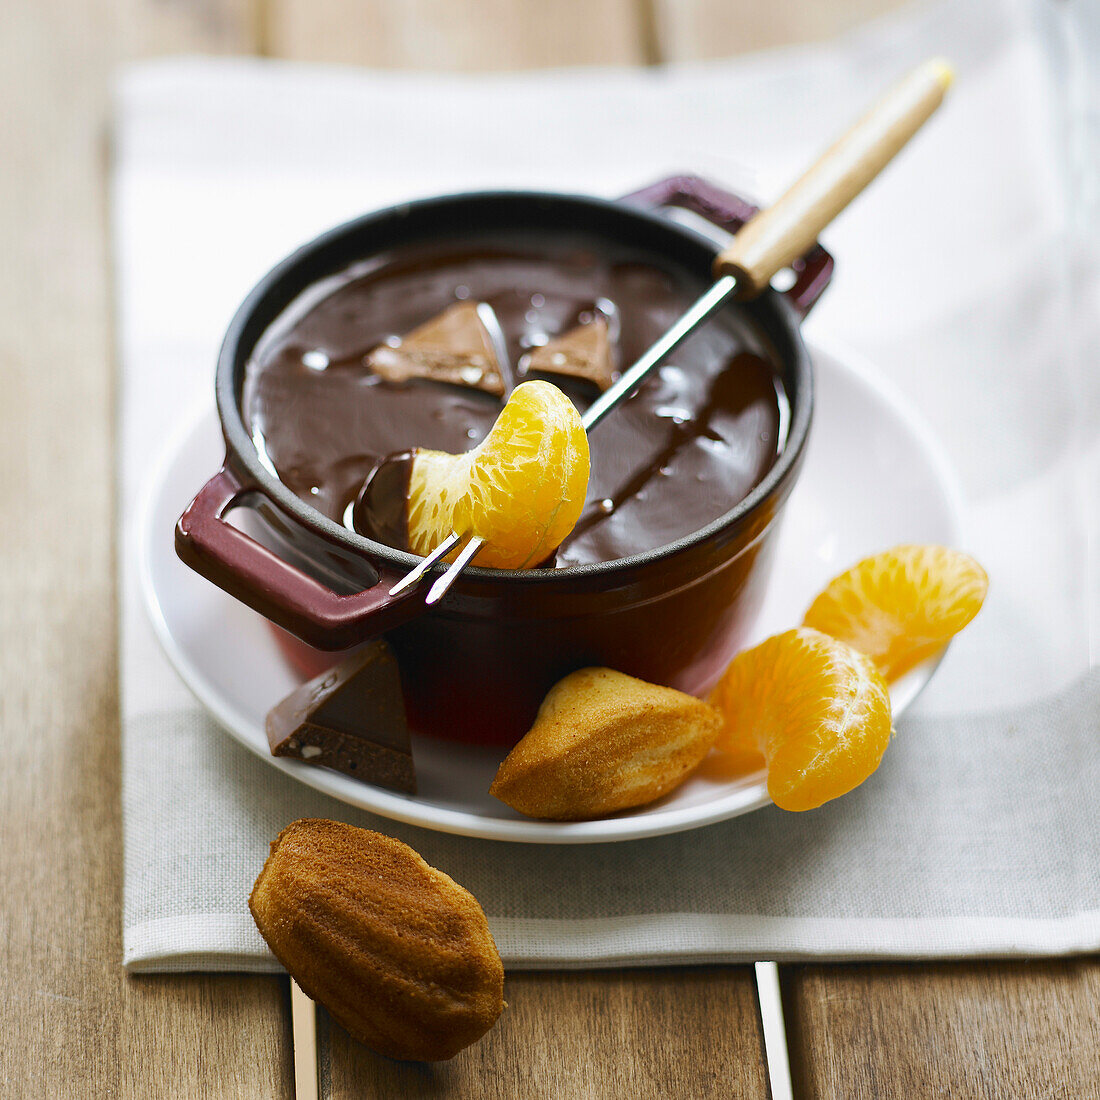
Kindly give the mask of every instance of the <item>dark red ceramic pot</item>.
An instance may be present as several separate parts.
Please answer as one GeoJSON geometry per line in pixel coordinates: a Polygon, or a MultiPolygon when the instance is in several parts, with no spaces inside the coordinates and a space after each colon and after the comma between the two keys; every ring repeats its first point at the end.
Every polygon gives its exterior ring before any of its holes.
{"type": "Polygon", "coordinates": [[[226,463],[199,493],[177,524],[176,549],[187,564],[293,636],[286,647],[302,670],[332,662],[332,654],[384,632],[398,654],[411,723],[419,732],[483,743],[511,743],[525,732],[547,688],[564,674],[583,665],[604,665],[697,694],[706,692],[738,649],[761,604],[781,511],[799,470],[811,421],[813,376],[798,324],[829,281],[833,261],[818,246],[795,264],[793,288],[726,308],[743,311],[774,351],[791,406],[786,448],[760,483],[734,508],[704,528],[670,545],[624,559],[561,569],[515,571],[468,568],[442,605],[425,614],[422,588],[394,599],[387,589],[419,560],[341,527],[296,496],[262,463],[242,419],[241,401],[245,364],[262,333],[297,296],[317,281],[373,255],[426,241],[539,231],[581,234],[597,243],[642,249],[651,261],[707,282],[717,247],[709,237],[669,218],[660,208],[674,205],[692,210],[723,229],[734,231],[755,211],[750,205],[694,177],[674,177],[620,201],[549,193],[477,193],[423,200],[375,213],[338,227],[296,252],[260,281],[232,320],[220,353],[216,380],[217,402],[226,444],[226,463]],[[265,545],[226,521],[228,511],[242,505],[261,511],[279,538],[265,545]]]}

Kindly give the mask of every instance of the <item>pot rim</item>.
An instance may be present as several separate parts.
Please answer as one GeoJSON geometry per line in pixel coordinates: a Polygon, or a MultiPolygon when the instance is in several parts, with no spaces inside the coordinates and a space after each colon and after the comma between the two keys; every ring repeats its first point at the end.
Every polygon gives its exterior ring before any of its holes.
{"type": "MultiPolygon", "coordinates": [[[[216,374],[216,403],[227,450],[226,462],[247,474],[248,489],[259,491],[286,515],[326,541],[367,559],[374,568],[406,572],[422,561],[421,557],[363,536],[334,521],[292,492],[261,460],[254,441],[245,428],[243,411],[237,397],[237,366],[246,362],[271,320],[249,341],[253,319],[271,297],[281,298],[279,291],[286,278],[317,254],[379,222],[405,217],[431,206],[493,202],[570,203],[633,217],[677,234],[717,255],[719,249],[714,239],[661,213],[660,208],[648,209],[627,202],[576,193],[526,190],[485,190],[432,196],[395,204],[339,224],[302,245],[269,270],[249,292],[231,319],[219,350],[216,374]]],[[[789,339],[794,354],[788,367],[793,384],[789,396],[791,415],[785,446],[768,472],[735,506],[700,529],[665,545],[621,558],[552,569],[508,570],[478,566],[467,566],[460,581],[502,584],[514,588],[614,576],[671,558],[739,527],[782,490],[803,454],[811,423],[814,393],[811,361],[800,332],[799,315],[784,295],[770,287],[755,300],[757,307],[771,310],[789,339]]],[[[302,287],[278,308],[275,317],[304,291],[302,287]]],[[[445,561],[433,567],[432,574],[447,569],[445,561]]]]}

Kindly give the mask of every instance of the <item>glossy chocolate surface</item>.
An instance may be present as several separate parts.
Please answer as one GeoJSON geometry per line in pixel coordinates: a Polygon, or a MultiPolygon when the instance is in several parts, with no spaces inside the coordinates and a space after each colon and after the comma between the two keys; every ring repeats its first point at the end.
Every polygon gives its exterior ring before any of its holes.
{"type": "MultiPolygon", "coordinates": [[[[506,378],[509,388],[523,380],[529,352],[592,318],[608,318],[619,368],[627,366],[691,304],[704,285],[627,250],[546,235],[518,241],[513,234],[507,244],[420,246],[349,269],[309,289],[268,328],[248,363],[242,403],[246,426],[282,480],[294,493],[336,521],[344,521],[368,474],[384,456],[418,446],[457,452],[469,449],[486,435],[504,400],[480,390],[425,380],[391,383],[379,378],[363,361],[372,349],[407,333],[460,300],[486,302],[497,316],[507,351],[506,378]]],[[[585,513],[556,556],[556,566],[608,561],[669,544],[729,512],[770,469],[781,446],[785,403],[771,352],[744,319],[733,315],[705,326],[628,402],[591,433],[592,473],[585,513]]],[[[390,507],[370,520],[370,536],[401,546],[399,518],[390,507]]],[[[563,376],[543,375],[562,387],[582,410],[599,394],[595,384],[563,376]]],[[[399,492],[401,477],[393,477],[391,495],[399,492]]]]}

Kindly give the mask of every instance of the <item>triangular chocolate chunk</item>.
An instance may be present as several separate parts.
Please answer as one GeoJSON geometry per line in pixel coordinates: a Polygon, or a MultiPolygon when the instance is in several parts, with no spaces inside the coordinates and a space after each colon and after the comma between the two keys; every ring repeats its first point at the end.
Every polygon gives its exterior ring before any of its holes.
{"type": "Polygon", "coordinates": [[[380,786],[410,793],[416,792],[416,780],[397,662],[388,644],[378,639],[340,664],[300,687],[267,713],[266,728],[272,755],[294,757],[311,764],[327,767],[380,786]]]}
{"type": "Polygon", "coordinates": [[[365,356],[366,365],[386,381],[397,382],[420,378],[481,389],[500,397],[506,390],[501,364],[488,323],[496,323],[490,309],[486,304],[467,301],[456,303],[403,337],[398,345],[381,344],[365,356]]]}
{"type": "Polygon", "coordinates": [[[526,363],[526,374],[537,373],[565,375],[581,378],[594,383],[602,391],[608,389],[614,380],[615,369],[607,318],[598,313],[591,321],[580,325],[531,352],[526,363]]]}

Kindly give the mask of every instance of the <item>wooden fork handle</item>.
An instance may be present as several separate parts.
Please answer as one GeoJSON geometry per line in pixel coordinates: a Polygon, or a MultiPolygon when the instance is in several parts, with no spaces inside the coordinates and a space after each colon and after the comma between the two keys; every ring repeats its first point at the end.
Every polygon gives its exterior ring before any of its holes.
{"type": "Polygon", "coordinates": [[[773,205],[753,217],[738,233],[730,245],[715,258],[715,276],[734,275],[738,281],[738,297],[753,298],[767,287],[773,275],[808,250],[821,231],[869,184],[939,106],[952,79],[951,68],[941,60],[932,60],[918,67],[892,89],[844,135],[773,205]]]}

